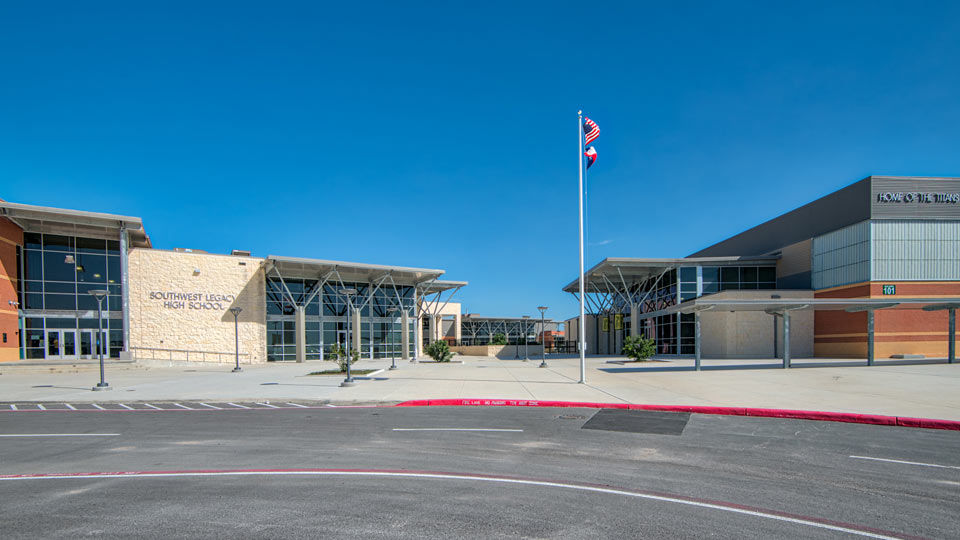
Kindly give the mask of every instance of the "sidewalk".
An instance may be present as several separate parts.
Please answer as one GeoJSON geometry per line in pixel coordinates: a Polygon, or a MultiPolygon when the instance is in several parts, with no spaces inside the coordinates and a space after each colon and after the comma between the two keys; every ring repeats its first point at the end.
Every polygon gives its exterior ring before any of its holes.
{"type": "MultiPolygon", "coordinates": [[[[0,368],[0,402],[125,402],[172,400],[196,401],[279,400],[329,401],[335,403],[388,403],[427,398],[478,398],[684,405],[735,406],[816,410],[960,420],[960,364],[926,363],[883,364],[871,367],[850,366],[850,360],[814,361],[831,367],[799,367],[811,361],[796,360],[792,369],[779,369],[777,360],[704,361],[704,371],[692,372],[692,359],[623,364],[612,358],[588,358],[586,384],[578,384],[579,362],[577,358],[548,359],[549,368],[538,368],[539,359],[524,361],[458,356],[462,364],[397,363],[400,369],[359,377],[356,387],[340,388],[344,376],[306,376],[309,372],[334,368],[333,362],[287,363],[245,367],[243,373],[230,373],[231,366],[211,366],[107,369],[107,380],[114,389],[108,392],[93,392],[89,389],[99,380],[96,368],[67,374],[0,368]]],[[[389,360],[363,361],[356,366],[361,369],[388,368],[389,360]]]]}

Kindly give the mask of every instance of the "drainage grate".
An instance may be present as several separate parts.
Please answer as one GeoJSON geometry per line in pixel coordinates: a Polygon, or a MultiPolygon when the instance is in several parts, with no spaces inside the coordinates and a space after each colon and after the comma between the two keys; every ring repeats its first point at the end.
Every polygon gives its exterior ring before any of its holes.
{"type": "Polygon", "coordinates": [[[583,425],[581,429],[589,429],[638,433],[673,435],[681,435],[689,419],[689,413],[653,411],[643,411],[619,409],[603,409],[598,412],[583,425]]]}

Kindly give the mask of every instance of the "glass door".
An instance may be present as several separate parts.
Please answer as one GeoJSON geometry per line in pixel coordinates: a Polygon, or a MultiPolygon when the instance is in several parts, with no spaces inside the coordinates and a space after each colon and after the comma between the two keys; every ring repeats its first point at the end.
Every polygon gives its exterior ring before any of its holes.
{"type": "Polygon", "coordinates": [[[61,350],[61,358],[68,359],[73,359],[77,358],[77,330],[62,330],[61,333],[62,337],[61,338],[62,345],[61,350]]]}
{"type": "Polygon", "coordinates": [[[80,334],[79,347],[79,355],[83,358],[92,358],[96,356],[94,348],[95,346],[95,336],[94,331],[88,330],[82,330],[78,333],[80,334]]]}
{"type": "Polygon", "coordinates": [[[61,357],[60,346],[61,348],[61,335],[59,330],[48,330],[46,333],[46,358],[52,358],[56,359],[61,357]]]}

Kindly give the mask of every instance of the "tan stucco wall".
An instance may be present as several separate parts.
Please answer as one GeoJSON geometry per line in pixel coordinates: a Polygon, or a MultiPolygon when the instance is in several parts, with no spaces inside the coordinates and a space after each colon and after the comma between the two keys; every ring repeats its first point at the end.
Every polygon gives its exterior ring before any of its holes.
{"type": "Polygon", "coordinates": [[[149,249],[133,249],[129,256],[130,308],[130,346],[134,358],[145,360],[195,361],[229,363],[234,362],[235,341],[234,318],[228,309],[235,306],[243,309],[239,317],[240,363],[261,363],[266,361],[266,330],[265,281],[262,267],[263,258],[178,252],[149,249]],[[165,298],[158,293],[189,294],[187,299],[165,298]]]}
{"type": "MultiPolygon", "coordinates": [[[[704,358],[773,358],[782,354],[782,321],[778,320],[776,328],[777,353],[774,355],[774,316],[761,311],[706,311],[701,314],[701,352],[704,358]]],[[[794,358],[813,357],[814,310],[792,310],[790,324],[791,356],[794,358]]],[[[758,299],[771,300],[771,294],[776,294],[783,298],[812,298],[812,291],[764,291],[728,291],[716,294],[711,298],[722,299],[758,299]]]]}

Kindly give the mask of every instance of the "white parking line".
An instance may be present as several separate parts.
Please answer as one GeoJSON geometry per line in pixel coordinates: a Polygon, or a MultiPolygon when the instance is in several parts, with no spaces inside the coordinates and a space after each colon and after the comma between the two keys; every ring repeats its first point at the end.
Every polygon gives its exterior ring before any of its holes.
{"type": "Polygon", "coordinates": [[[174,402],[173,405],[180,407],[184,409],[191,410],[196,410],[189,407],[183,405],[179,403],[174,402]]]}
{"type": "Polygon", "coordinates": [[[22,438],[35,437],[76,437],[99,436],[118,436],[121,434],[115,433],[87,433],[65,434],[42,434],[39,433],[35,434],[0,434],[0,437],[18,437],[22,438]]]}
{"type": "Polygon", "coordinates": [[[221,409],[222,408],[211,405],[207,404],[208,403],[199,402],[199,404],[207,407],[212,409],[221,410],[221,409]]]}
{"type": "Polygon", "coordinates": [[[43,405],[38,403],[38,404],[35,405],[37,406],[39,410],[46,410],[46,409],[43,405]]]}
{"type": "Polygon", "coordinates": [[[245,406],[230,402],[227,403],[227,404],[238,408],[249,409],[251,408],[246,406],[245,406]]]}
{"type": "Polygon", "coordinates": [[[163,410],[162,408],[155,406],[149,403],[144,403],[145,406],[154,409],[159,410],[163,410]]]}
{"type": "Polygon", "coordinates": [[[922,466],[938,468],[960,469],[960,466],[956,466],[936,464],[891,459],[863,456],[855,456],[851,455],[850,458],[878,461],[902,464],[922,466]]]}
{"type": "Polygon", "coordinates": [[[104,410],[104,407],[101,406],[95,403],[93,403],[92,406],[100,410],[104,410]]]}
{"type": "Polygon", "coordinates": [[[285,403],[288,405],[290,405],[296,407],[305,408],[309,408],[309,407],[304,405],[290,402],[285,403]]]}
{"type": "Polygon", "coordinates": [[[261,405],[268,407],[275,408],[280,408],[280,407],[267,403],[256,402],[256,404],[261,405]]]}
{"type": "Polygon", "coordinates": [[[134,410],[133,408],[122,403],[117,404],[124,408],[130,410],[134,410]]]}
{"type": "Polygon", "coordinates": [[[64,404],[68,409],[72,410],[76,410],[76,407],[75,407],[68,403],[64,403],[64,404]]]}
{"type": "Polygon", "coordinates": [[[523,432],[523,429],[488,428],[393,428],[393,431],[456,431],[479,432],[523,432]]]}

